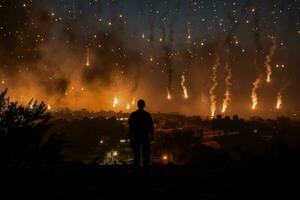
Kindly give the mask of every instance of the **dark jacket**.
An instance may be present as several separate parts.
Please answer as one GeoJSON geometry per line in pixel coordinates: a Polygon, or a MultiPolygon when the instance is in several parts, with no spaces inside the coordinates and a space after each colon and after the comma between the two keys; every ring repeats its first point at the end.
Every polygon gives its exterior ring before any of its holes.
{"type": "Polygon", "coordinates": [[[146,142],[153,138],[153,123],[151,115],[147,112],[143,110],[137,110],[131,114],[128,121],[129,125],[129,135],[131,140],[135,142],[146,142]]]}

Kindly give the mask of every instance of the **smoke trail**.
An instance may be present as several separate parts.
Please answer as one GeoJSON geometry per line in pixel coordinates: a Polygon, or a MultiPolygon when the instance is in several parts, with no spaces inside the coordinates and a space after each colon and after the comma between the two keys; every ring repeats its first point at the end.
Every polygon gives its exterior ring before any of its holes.
{"type": "Polygon", "coordinates": [[[276,109],[281,109],[281,106],[283,102],[282,98],[283,98],[280,91],[277,93],[277,98],[276,109]]]}
{"type": "Polygon", "coordinates": [[[87,49],[86,52],[87,50],[86,55],[86,66],[89,67],[90,65],[90,51],[88,47],[87,49]]]}
{"type": "MultiPolygon", "coordinates": [[[[172,21],[171,19],[169,34],[169,41],[166,41],[167,38],[166,37],[167,32],[166,31],[166,18],[169,12],[169,11],[167,8],[163,13],[160,18],[161,20],[160,28],[161,28],[162,37],[160,41],[162,42],[163,49],[164,53],[164,62],[165,66],[167,69],[168,80],[167,83],[167,99],[170,100],[172,99],[172,91],[173,73],[173,51],[174,33],[173,26],[174,20],[176,15],[174,15],[172,21]]],[[[171,2],[168,2],[168,6],[169,4],[171,2]]]]}
{"type": "Polygon", "coordinates": [[[209,91],[211,106],[210,110],[211,112],[211,118],[213,118],[215,116],[217,100],[217,95],[216,97],[215,91],[218,85],[217,78],[217,71],[220,64],[220,60],[218,55],[216,55],[216,61],[214,65],[213,64],[212,79],[212,83],[213,83],[209,91]]]}
{"type": "Polygon", "coordinates": [[[252,105],[252,109],[255,110],[257,108],[258,102],[257,90],[260,86],[261,82],[261,74],[253,83],[252,94],[251,92],[252,105]]]}
{"type": "Polygon", "coordinates": [[[188,97],[187,88],[189,84],[187,81],[187,80],[189,76],[190,68],[192,64],[193,60],[192,38],[192,20],[191,20],[193,12],[193,1],[189,0],[187,2],[186,0],[187,6],[185,21],[186,30],[185,34],[186,39],[185,40],[185,47],[183,51],[183,62],[185,63],[185,67],[184,69],[185,71],[181,78],[181,83],[184,94],[184,98],[187,99],[188,99],[188,97]],[[183,86],[182,82],[183,84],[183,79],[185,79],[185,82],[183,86]]]}
{"type": "Polygon", "coordinates": [[[225,66],[225,70],[227,74],[225,81],[226,86],[226,90],[224,96],[222,108],[222,113],[225,113],[230,105],[231,101],[231,94],[232,78],[232,73],[231,68],[230,68],[228,63],[226,63],[225,66]]]}
{"type": "Polygon", "coordinates": [[[173,14],[170,21],[169,26],[170,31],[169,36],[169,41],[171,46],[173,45],[174,39],[174,23],[178,21],[179,13],[181,2],[180,0],[177,0],[173,9],[175,10],[172,12],[173,14]]]}
{"type": "Polygon", "coordinates": [[[226,87],[223,100],[221,113],[225,113],[226,112],[231,103],[231,95],[232,77],[232,73],[230,65],[229,67],[229,62],[233,60],[232,56],[233,48],[232,41],[236,39],[236,35],[235,37],[234,33],[238,28],[245,17],[247,8],[248,8],[251,3],[251,1],[250,0],[246,1],[241,10],[241,13],[238,19],[235,17],[234,6],[233,8],[234,2],[231,0],[227,0],[227,6],[228,8],[227,17],[231,25],[230,24],[231,29],[229,29],[228,33],[225,37],[225,39],[223,47],[227,58],[227,62],[225,64],[225,70],[226,74],[225,83],[226,87]]]}
{"type": "MultiPolygon", "coordinates": [[[[260,39],[260,18],[259,13],[257,7],[252,9],[252,12],[254,12],[253,23],[254,21],[254,27],[253,32],[255,48],[256,52],[255,65],[257,68],[260,59],[259,59],[262,48],[262,45],[260,39]]],[[[261,72],[259,72],[258,76],[254,82],[251,84],[253,85],[251,93],[252,106],[252,110],[254,110],[257,108],[258,102],[258,98],[257,91],[260,86],[261,86],[262,76],[261,72]]]]}
{"type": "Polygon", "coordinates": [[[291,81],[290,76],[287,81],[286,78],[282,77],[281,80],[280,87],[277,93],[276,102],[276,109],[279,110],[282,108],[283,100],[283,94],[286,89],[289,85],[290,83],[290,79],[291,81]]]}
{"type": "Polygon", "coordinates": [[[229,21],[231,24],[231,28],[228,33],[225,37],[224,46],[226,55],[228,60],[225,65],[225,71],[227,75],[225,79],[226,90],[225,90],[222,107],[222,113],[225,113],[228,109],[231,103],[231,97],[232,77],[232,72],[228,62],[233,59],[231,53],[232,55],[233,47],[232,42],[236,37],[234,33],[239,27],[244,20],[245,17],[247,13],[246,12],[248,7],[252,4],[252,0],[247,0],[243,6],[239,17],[235,17],[234,6],[233,8],[234,2],[231,0],[227,0],[227,4],[228,8],[227,17],[229,21]]]}
{"type": "MultiPolygon", "coordinates": [[[[172,52],[172,48],[171,43],[168,45],[165,40],[166,40],[165,24],[161,24],[161,28],[163,37],[162,42],[163,42],[164,60],[165,67],[167,68],[167,98],[168,100],[172,99],[172,87],[173,77],[172,60],[172,56],[173,56],[172,52]]],[[[173,32],[171,29],[170,34],[170,40],[173,41],[173,32]]]]}
{"type": "Polygon", "coordinates": [[[186,75],[184,71],[181,77],[181,85],[183,92],[183,97],[186,99],[188,99],[189,96],[188,95],[187,87],[186,82],[186,75]]]}
{"type": "Polygon", "coordinates": [[[149,21],[150,34],[149,39],[150,46],[153,50],[154,46],[155,32],[154,30],[156,17],[155,11],[154,2],[150,1],[149,1],[147,5],[150,7],[149,10],[149,17],[148,15],[149,21]]]}
{"type": "Polygon", "coordinates": [[[170,48],[167,47],[167,46],[163,49],[165,49],[165,53],[166,65],[168,69],[167,71],[168,75],[168,84],[167,88],[168,92],[168,99],[170,100],[172,97],[172,88],[173,76],[172,61],[172,57],[170,48]]]}
{"type": "Polygon", "coordinates": [[[188,50],[189,52],[190,50],[191,41],[192,37],[191,20],[191,16],[193,11],[192,4],[193,2],[191,1],[186,2],[188,3],[188,9],[186,19],[187,36],[187,43],[186,41],[188,50]]]}
{"type": "Polygon", "coordinates": [[[173,99],[172,98],[171,92],[168,86],[167,91],[167,99],[169,100],[173,99]]]}
{"type": "Polygon", "coordinates": [[[277,48],[276,42],[276,38],[274,37],[272,37],[272,45],[267,56],[266,55],[266,59],[264,63],[266,67],[266,73],[267,77],[266,82],[269,83],[271,82],[272,69],[271,62],[275,52],[277,48]]]}
{"type": "Polygon", "coordinates": [[[170,11],[169,10],[169,6],[167,6],[171,3],[167,1],[167,5],[165,9],[160,16],[160,29],[162,36],[160,39],[160,43],[161,41],[165,46],[166,44],[166,35],[167,37],[166,31],[166,27],[167,15],[168,15],[170,11]]]}
{"type": "Polygon", "coordinates": [[[253,23],[254,21],[254,27],[253,31],[254,35],[253,34],[254,38],[254,42],[256,49],[256,54],[259,55],[261,53],[262,47],[260,36],[261,35],[260,28],[260,17],[258,8],[254,8],[252,12],[254,12],[253,23]]]}
{"type": "Polygon", "coordinates": [[[248,8],[252,5],[252,1],[250,0],[248,0],[246,1],[241,9],[241,11],[240,16],[236,19],[235,15],[234,17],[235,12],[232,12],[235,10],[233,6],[232,8],[233,2],[232,0],[227,0],[228,9],[227,16],[227,17],[231,24],[231,28],[225,38],[225,45],[230,46],[231,44],[231,42],[234,36],[234,34],[233,34],[239,27],[244,20],[247,13],[247,8],[248,8]]]}

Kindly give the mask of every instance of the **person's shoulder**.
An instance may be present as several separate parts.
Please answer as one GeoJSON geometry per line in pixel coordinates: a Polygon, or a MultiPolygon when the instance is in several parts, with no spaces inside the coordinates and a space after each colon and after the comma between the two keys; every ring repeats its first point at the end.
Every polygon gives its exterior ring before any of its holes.
{"type": "Polygon", "coordinates": [[[136,111],[134,111],[130,114],[133,115],[134,115],[138,112],[136,111]]]}
{"type": "Polygon", "coordinates": [[[132,116],[136,116],[142,114],[140,113],[144,113],[144,111],[141,112],[140,110],[136,110],[132,112],[131,115],[132,116]]]}
{"type": "Polygon", "coordinates": [[[131,113],[130,116],[131,117],[135,116],[136,115],[136,111],[135,111],[131,113]]]}
{"type": "Polygon", "coordinates": [[[150,112],[145,111],[145,113],[147,116],[151,116],[150,112]]]}

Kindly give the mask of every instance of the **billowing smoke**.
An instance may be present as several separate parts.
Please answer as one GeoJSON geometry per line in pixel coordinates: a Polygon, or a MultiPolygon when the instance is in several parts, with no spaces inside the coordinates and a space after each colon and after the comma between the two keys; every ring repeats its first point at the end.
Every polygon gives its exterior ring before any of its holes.
{"type": "MultiPolygon", "coordinates": [[[[55,108],[62,107],[69,107],[78,108],[86,104],[87,108],[104,107],[103,103],[99,102],[99,97],[105,94],[109,97],[120,91],[120,93],[134,93],[138,87],[140,60],[140,56],[139,52],[125,45],[119,35],[98,30],[92,36],[87,45],[86,39],[86,35],[79,34],[72,21],[65,21],[60,34],[53,39],[53,30],[57,31],[55,25],[56,18],[56,13],[50,14],[45,10],[41,9],[41,5],[37,3],[24,2],[24,5],[31,6],[32,13],[27,13],[23,5],[16,1],[6,1],[1,3],[4,12],[0,13],[0,24],[4,26],[8,32],[15,33],[4,38],[0,37],[1,42],[0,49],[1,81],[10,87],[10,95],[12,99],[22,102],[33,98],[45,100],[55,108]],[[11,13],[19,13],[13,19],[11,13]],[[8,18],[10,18],[10,23],[8,23],[8,18]]],[[[124,29],[115,27],[119,31],[124,29]]],[[[74,17],[78,17],[75,12],[74,17]]],[[[119,26],[117,22],[114,26],[119,26]]],[[[73,7],[78,5],[72,4],[73,7]]]]}
{"type": "Polygon", "coordinates": [[[244,104],[249,101],[250,88],[252,108],[257,108],[258,104],[274,106],[275,102],[284,101],[285,105],[290,105],[290,95],[296,93],[298,86],[293,86],[290,92],[282,89],[287,81],[283,80],[280,86],[275,85],[279,82],[277,68],[271,68],[272,62],[285,63],[288,73],[297,75],[300,69],[296,68],[299,59],[296,55],[300,31],[296,21],[299,1],[289,0],[285,1],[271,0],[275,14],[265,12],[266,2],[249,0],[240,2],[230,0],[218,1],[162,1],[154,0],[126,2],[122,1],[88,1],[80,0],[64,1],[0,0],[0,77],[1,89],[8,87],[11,99],[26,103],[32,98],[45,101],[53,110],[61,108],[81,109],[86,108],[91,110],[110,109],[119,110],[132,108],[138,98],[150,99],[149,107],[155,111],[171,111],[215,116],[218,97],[223,97],[222,112],[229,113],[238,112],[243,109],[249,111],[244,104]],[[260,87],[265,81],[266,70],[268,80],[273,80],[267,92],[273,92],[272,85],[276,86],[276,93],[265,103],[267,95],[263,95],[265,88],[260,87]],[[272,29],[273,43],[265,56],[262,48],[268,45],[267,33],[272,29]],[[190,99],[182,104],[182,95],[190,99]],[[170,99],[172,103],[166,100],[166,88],[170,99]],[[217,81],[224,75],[226,81],[217,81]],[[270,22],[276,21],[276,29],[270,22]],[[225,91],[218,90],[219,84],[225,91]],[[149,59],[153,66],[149,69],[149,59]],[[255,67],[258,71],[252,75],[255,67]],[[253,34],[253,41],[248,39],[253,34]],[[213,57],[218,53],[217,60],[213,57]],[[213,71],[208,69],[213,65],[213,71]],[[239,90],[241,94],[235,95],[239,90]],[[248,78],[253,75],[253,80],[248,78]],[[210,112],[206,109],[210,106],[210,112]]]}

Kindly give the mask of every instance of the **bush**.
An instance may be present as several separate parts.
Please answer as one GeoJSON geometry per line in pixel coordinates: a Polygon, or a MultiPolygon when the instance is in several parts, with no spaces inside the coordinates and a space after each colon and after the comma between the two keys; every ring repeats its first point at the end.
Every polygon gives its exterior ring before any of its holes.
{"type": "Polygon", "coordinates": [[[47,107],[44,102],[30,101],[27,106],[22,105],[17,102],[11,102],[9,98],[6,99],[7,89],[0,94],[0,162],[4,165],[14,166],[25,165],[30,165],[41,164],[47,162],[52,162],[60,160],[60,148],[63,142],[61,138],[54,136],[48,136],[47,131],[50,126],[49,120],[51,119],[51,115],[47,111],[47,107]]]}

